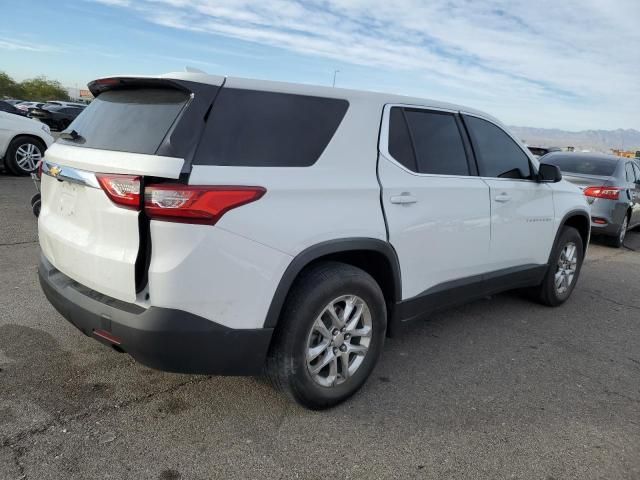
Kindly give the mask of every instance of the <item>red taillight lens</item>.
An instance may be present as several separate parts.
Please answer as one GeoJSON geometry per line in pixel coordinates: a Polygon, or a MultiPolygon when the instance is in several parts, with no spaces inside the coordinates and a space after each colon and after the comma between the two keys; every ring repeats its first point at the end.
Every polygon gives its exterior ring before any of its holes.
{"type": "Polygon", "coordinates": [[[97,174],[96,177],[102,188],[110,199],[117,205],[132,209],[138,210],[141,206],[140,185],[140,176],[123,175],[97,174]]]}
{"type": "Polygon", "coordinates": [[[255,201],[262,197],[266,191],[263,187],[236,187],[232,186],[226,187],[193,186],[178,184],[157,184],[146,186],[145,191],[145,211],[150,218],[158,220],[176,222],[214,225],[227,211],[255,201]]]}
{"type": "Polygon", "coordinates": [[[38,163],[37,172],[37,176],[40,180],[42,178],[42,174],[43,164],[44,160],[42,158],[38,163]]]}
{"type": "Polygon", "coordinates": [[[588,187],[584,189],[584,195],[588,197],[607,199],[616,200],[618,199],[621,188],[616,187],[598,186],[594,186],[592,187],[588,187]]]}

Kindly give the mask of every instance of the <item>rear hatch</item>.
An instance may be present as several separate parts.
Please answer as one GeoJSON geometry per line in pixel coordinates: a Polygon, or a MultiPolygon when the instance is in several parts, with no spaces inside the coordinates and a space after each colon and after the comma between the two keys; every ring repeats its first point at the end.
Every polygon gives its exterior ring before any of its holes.
{"type": "Polygon", "coordinates": [[[190,171],[191,160],[201,134],[208,112],[223,81],[223,77],[207,77],[208,84],[182,80],[133,78],[105,78],[88,85],[96,98],[62,134],[61,138],[47,150],[42,174],[42,206],[39,221],[39,238],[44,255],[60,271],[74,280],[105,295],[133,303],[146,284],[146,274],[150,253],[149,222],[141,208],[144,183],[150,181],[161,182],[167,179],[184,180],[190,171]]]}

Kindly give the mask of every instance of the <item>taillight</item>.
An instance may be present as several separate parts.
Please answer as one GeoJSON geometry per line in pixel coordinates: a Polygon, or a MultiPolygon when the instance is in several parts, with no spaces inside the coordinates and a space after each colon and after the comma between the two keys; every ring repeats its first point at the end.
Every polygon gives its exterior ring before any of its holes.
{"type": "Polygon", "coordinates": [[[589,197],[616,200],[619,198],[619,194],[622,189],[617,187],[598,186],[586,187],[583,192],[585,196],[589,197]]]}
{"type": "Polygon", "coordinates": [[[209,186],[193,186],[178,184],[156,184],[145,187],[145,199],[144,206],[146,214],[152,219],[174,222],[214,225],[227,211],[255,201],[262,197],[266,191],[263,187],[209,186]]]}
{"type": "Polygon", "coordinates": [[[132,209],[139,210],[141,205],[140,190],[140,176],[123,175],[101,174],[96,174],[97,180],[111,201],[120,206],[132,209]]]}

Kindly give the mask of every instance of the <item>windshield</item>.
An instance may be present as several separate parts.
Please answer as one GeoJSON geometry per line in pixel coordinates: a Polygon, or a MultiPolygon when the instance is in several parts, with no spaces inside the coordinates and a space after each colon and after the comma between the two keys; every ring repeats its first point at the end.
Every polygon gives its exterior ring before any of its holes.
{"type": "Polygon", "coordinates": [[[172,125],[189,99],[189,94],[179,90],[167,88],[136,88],[138,89],[111,90],[100,94],[76,119],[68,130],[74,129],[82,140],[78,141],[70,138],[61,139],[61,143],[66,143],[91,148],[149,154],[155,154],[172,125]]]}
{"type": "Polygon", "coordinates": [[[546,156],[542,162],[558,166],[562,172],[598,176],[612,176],[617,166],[617,160],[613,159],[579,156],[546,156]]]}

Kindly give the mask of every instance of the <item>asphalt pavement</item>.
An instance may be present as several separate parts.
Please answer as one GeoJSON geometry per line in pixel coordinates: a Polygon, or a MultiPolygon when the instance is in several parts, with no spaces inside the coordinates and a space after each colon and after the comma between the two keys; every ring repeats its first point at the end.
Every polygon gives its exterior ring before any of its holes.
{"type": "Polygon", "coordinates": [[[262,379],[179,375],[151,370],[79,333],[49,305],[39,287],[36,274],[38,254],[36,219],[31,214],[29,200],[35,189],[29,179],[0,175],[0,479],[243,479],[292,478],[309,479],[374,478],[573,479],[640,479],[640,233],[630,233],[626,248],[618,249],[592,244],[577,289],[565,305],[554,310],[535,304],[516,294],[503,294],[432,316],[387,341],[382,359],[365,387],[352,399],[332,410],[312,413],[286,401],[262,379]]]}

